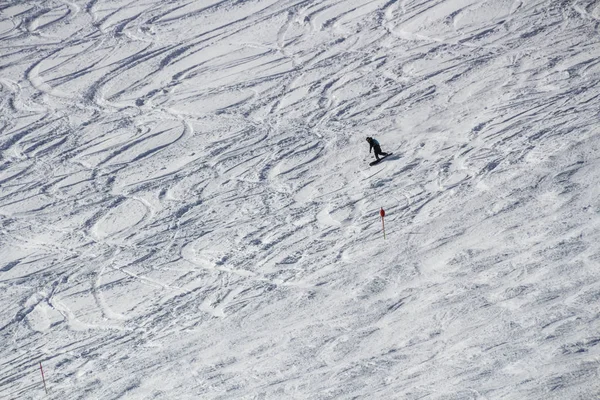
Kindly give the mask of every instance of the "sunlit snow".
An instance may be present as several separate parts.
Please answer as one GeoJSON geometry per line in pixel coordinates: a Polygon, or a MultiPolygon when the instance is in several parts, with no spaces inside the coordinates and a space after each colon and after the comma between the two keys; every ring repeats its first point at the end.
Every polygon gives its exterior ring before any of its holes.
{"type": "Polygon", "coordinates": [[[600,399],[600,2],[594,0],[126,0],[27,0],[0,2],[0,399],[600,399]],[[392,156],[372,167],[366,136],[374,136],[392,156]],[[378,211],[385,209],[385,240],[378,211]],[[40,362],[44,368],[48,396],[41,381],[40,362]]]}

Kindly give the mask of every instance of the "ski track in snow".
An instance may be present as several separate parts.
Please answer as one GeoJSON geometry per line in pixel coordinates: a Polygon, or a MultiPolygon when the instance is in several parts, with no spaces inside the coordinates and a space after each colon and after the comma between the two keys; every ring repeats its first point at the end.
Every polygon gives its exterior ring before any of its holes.
{"type": "Polygon", "coordinates": [[[50,398],[202,399],[600,399],[599,163],[597,121],[600,92],[600,3],[592,0],[403,0],[111,1],[23,1],[0,5],[0,282],[3,292],[0,316],[0,398],[32,399],[45,397],[39,375],[39,362],[44,365],[50,398]],[[369,169],[366,136],[376,136],[394,155],[369,169]],[[383,241],[378,208],[385,208],[387,239],[383,241]]]}

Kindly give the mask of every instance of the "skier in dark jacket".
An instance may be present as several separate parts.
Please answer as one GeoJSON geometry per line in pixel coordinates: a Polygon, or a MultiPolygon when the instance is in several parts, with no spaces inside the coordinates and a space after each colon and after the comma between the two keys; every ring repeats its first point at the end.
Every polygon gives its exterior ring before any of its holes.
{"type": "Polygon", "coordinates": [[[367,141],[370,145],[369,153],[371,153],[371,150],[374,149],[374,153],[377,160],[380,160],[379,155],[386,157],[389,154],[387,153],[382,152],[379,142],[375,139],[371,137],[367,137],[366,139],[367,141]]]}

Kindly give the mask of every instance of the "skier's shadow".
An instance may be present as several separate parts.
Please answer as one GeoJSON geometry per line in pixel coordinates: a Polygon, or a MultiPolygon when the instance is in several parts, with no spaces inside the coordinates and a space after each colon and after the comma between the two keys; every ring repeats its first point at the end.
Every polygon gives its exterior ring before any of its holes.
{"type": "Polygon", "coordinates": [[[400,154],[392,153],[392,154],[386,157],[385,158],[383,161],[392,161],[397,160],[401,158],[401,156],[400,154]]]}

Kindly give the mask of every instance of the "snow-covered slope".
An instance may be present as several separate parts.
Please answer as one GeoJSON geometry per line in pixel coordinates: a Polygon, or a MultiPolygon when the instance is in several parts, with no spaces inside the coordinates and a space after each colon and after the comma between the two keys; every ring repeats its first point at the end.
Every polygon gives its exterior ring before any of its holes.
{"type": "Polygon", "coordinates": [[[22,399],[600,399],[600,191],[598,118],[600,106],[600,3],[593,0],[326,0],[78,1],[7,1],[0,5],[0,398],[22,399]],[[365,136],[375,136],[393,156],[372,168],[365,136]],[[379,208],[386,209],[386,240],[382,236],[379,208]],[[38,363],[45,369],[49,395],[44,394],[38,363]]]}

